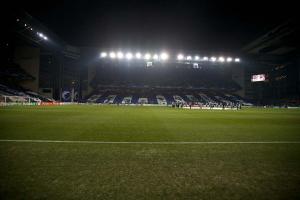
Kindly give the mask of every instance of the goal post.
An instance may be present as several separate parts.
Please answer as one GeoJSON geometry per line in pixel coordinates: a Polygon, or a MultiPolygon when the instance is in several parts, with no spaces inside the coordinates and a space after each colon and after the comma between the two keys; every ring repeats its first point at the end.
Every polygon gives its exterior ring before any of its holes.
{"type": "Polygon", "coordinates": [[[41,104],[41,100],[37,98],[35,98],[28,96],[14,96],[0,95],[0,104],[1,106],[18,105],[39,105],[41,104]]]}

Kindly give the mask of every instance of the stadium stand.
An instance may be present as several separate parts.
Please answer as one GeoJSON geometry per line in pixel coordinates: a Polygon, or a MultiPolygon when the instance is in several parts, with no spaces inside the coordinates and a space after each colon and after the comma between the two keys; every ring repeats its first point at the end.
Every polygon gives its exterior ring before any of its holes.
{"type": "Polygon", "coordinates": [[[207,106],[234,106],[238,104],[248,106],[253,105],[244,99],[227,91],[226,92],[206,90],[182,89],[174,89],[170,88],[166,89],[158,88],[120,88],[114,87],[110,88],[106,87],[95,91],[94,94],[87,98],[88,103],[115,104],[145,104],[166,105],[170,105],[173,103],[177,103],[186,105],[190,105],[190,104],[194,106],[198,105],[207,106]]]}
{"type": "Polygon", "coordinates": [[[156,95],[157,103],[160,105],[167,105],[167,101],[165,97],[162,95],[156,95]]]}
{"type": "Polygon", "coordinates": [[[131,104],[132,98],[132,96],[126,96],[126,98],[125,96],[121,102],[121,104],[131,104]]]}
{"type": "Polygon", "coordinates": [[[189,88],[214,89],[225,89],[236,90],[240,88],[236,83],[231,80],[230,70],[223,69],[218,67],[213,68],[209,67],[210,68],[195,69],[184,66],[161,66],[153,67],[133,66],[127,67],[122,65],[118,66],[112,65],[106,64],[108,65],[98,67],[96,74],[94,78],[91,82],[91,84],[94,88],[98,86],[133,87],[169,87],[174,88],[178,87],[183,88],[189,88]]]}
{"type": "Polygon", "coordinates": [[[101,96],[101,94],[95,94],[91,96],[87,99],[88,104],[89,103],[96,103],[97,101],[101,96]]]}
{"type": "Polygon", "coordinates": [[[12,102],[21,103],[34,103],[49,102],[53,102],[56,100],[48,98],[31,91],[25,89],[20,87],[13,86],[9,86],[2,84],[0,84],[0,93],[1,99],[0,101],[6,103],[14,103],[12,102]]]}
{"type": "Polygon", "coordinates": [[[2,66],[0,69],[0,76],[1,80],[10,80],[25,81],[34,80],[35,78],[29,74],[24,71],[18,64],[12,63],[10,63],[6,66],[2,66]]]}
{"type": "Polygon", "coordinates": [[[242,88],[232,79],[232,70],[228,64],[227,67],[215,65],[204,65],[196,69],[189,64],[167,63],[163,65],[155,65],[155,63],[150,66],[145,66],[141,63],[137,62],[128,63],[118,62],[101,62],[95,69],[93,78],[89,84],[93,88],[93,92],[86,98],[86,102],[94,103],[115,104],[144,104],[167,105],[177,104],[212,107],[217,106],[234,106],[238,104],[245,105],[251,105],[248,100],[242,98],[234,93],[242,88]]]}
{"type": "Polygon", "coordinates": [[[3,103],[33,103],[50,102],[54,102],[54,100],[43,96],[37,93],[27,89],[23,88],[19,83],[26,81],[31,81],[35,79],[36,78],[30,75],[18,65],[14,63],[8,63],[0,68],[0,79],[1,77],[0,86],[0,102],[3,103]]]}

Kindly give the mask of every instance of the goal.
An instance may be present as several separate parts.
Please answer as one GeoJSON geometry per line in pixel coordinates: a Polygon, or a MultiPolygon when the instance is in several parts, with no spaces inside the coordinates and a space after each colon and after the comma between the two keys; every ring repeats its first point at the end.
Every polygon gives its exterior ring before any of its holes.
{"type": "Polygon", "coordinates": [[[41,101],[40,99],[31,97],[29,96],[12,96],[0,95],[0,104],[1,106],[16,105],[40,105],[41,101]]]}

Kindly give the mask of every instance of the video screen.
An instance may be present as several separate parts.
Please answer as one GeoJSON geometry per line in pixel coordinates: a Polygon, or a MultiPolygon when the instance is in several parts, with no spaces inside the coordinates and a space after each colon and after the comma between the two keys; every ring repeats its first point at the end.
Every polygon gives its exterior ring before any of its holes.
{"type": "Polygon", "coordinates": [[[267,80],[266,79],[266,75],[264,74],[259,74],[257,75],[252,75],[251,80],[251,82],[259,82],[267,80]]]}

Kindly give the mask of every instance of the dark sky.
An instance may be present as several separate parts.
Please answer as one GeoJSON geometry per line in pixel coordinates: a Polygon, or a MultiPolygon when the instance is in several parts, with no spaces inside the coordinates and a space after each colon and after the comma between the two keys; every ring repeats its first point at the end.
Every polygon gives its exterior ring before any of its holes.
{"type": "Polygon", "coordinates": [[[240,48],[275,25],[278,24],[295,15],[297,5],[291,1],[265,1],[261,0],[245,1],[219,1],[209,0],[187,1],[180,0],[166,1],[145,0],[117,1],[113,0],[99,1],[86,0],[84,1],[74,0],[54,1],[44,1],[24,4],[20,6],[48,27],[70,44],[80,46],[91,46],[115,48],[163,49],[211,51],[239,51],[240,48]]]}

